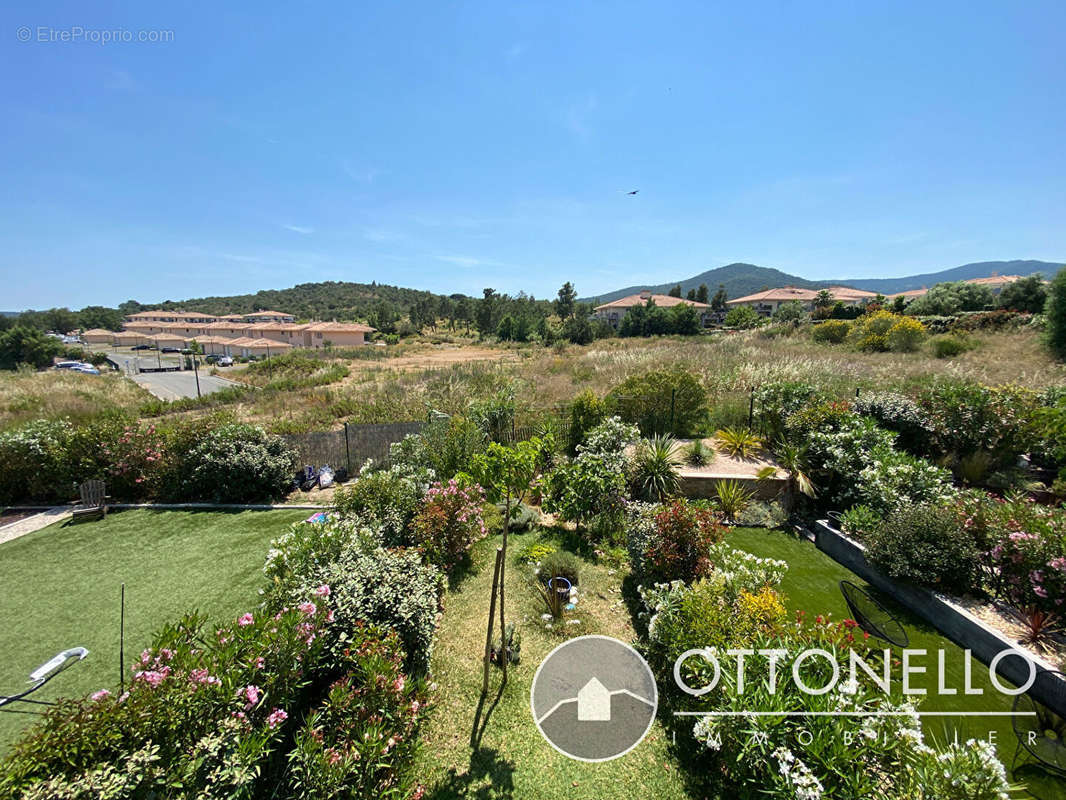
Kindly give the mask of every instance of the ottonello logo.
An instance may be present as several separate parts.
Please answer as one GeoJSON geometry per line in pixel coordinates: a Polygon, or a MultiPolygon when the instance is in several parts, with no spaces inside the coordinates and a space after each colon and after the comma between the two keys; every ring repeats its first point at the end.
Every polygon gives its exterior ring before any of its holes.
{"type": "Polygon", "coordinates": [[[531,690],[531,706],[534,719],[542,734],[555,749],[572,758],[583,761],[606,761],[624,755],[643,739],[655,718],[658,696],[653,674],[644,659],[630,646],[611,637],[590,635],[576,638],[556,647],[539,666],[531,690]]]}

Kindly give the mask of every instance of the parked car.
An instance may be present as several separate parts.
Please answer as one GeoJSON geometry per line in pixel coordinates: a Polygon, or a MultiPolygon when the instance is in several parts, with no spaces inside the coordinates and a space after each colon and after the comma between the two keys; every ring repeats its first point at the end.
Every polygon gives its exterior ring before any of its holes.
{"type": "Polygon", "coordinates": [[[162,353],[180,353],[182,349],[174,347],[164,347],[160,349],[162,353]]]}
{"type": "Polygon", "coordinates": [[[205,357],[204,361],[209,364],[214,364],[220,361],[221,356],[217,354],[210,354],[205,357]]]}
{"type": "Polygon", "coordinates": [[[55,369],[63,369],[70,370],[82,366],[82,362],[76,361],[71,361],[60,361],[55,364],[55,369]]]}
{"type": "Polygon", "coordinates": [[[134,345],[131,349],[135,351],[145,350],[149,350],[153,349],[151,345],[145,344],[134,345]]]}
{"type": "Polygon", "coordinates": [[[82,364],[71,369],[73,371],[86,374],[97,375],[101,374],[100,370],[94,367],[90,364],[82,364]]]}
{"type": "Polygon", "coordinates": [[[221,356],[217,362],[219,366],[227,367],[233,365],[234,361],[232,357],[228,356],[221,356]]]}

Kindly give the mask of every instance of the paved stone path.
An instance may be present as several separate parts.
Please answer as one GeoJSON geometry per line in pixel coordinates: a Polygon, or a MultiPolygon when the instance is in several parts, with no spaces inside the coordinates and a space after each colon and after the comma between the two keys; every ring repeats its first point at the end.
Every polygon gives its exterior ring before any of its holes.
{"type": "Polygon", "coordinates": [[[0,528],[0,545],[34,532],[55,523],[71,517],[73,513],[72,506],[58,506],[11,523],[0,528]]]}

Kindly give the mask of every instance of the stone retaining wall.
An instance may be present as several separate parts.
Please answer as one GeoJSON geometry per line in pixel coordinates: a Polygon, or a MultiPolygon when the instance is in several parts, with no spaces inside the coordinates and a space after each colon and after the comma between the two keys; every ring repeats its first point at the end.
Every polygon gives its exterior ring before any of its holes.
{"type": "MultiPolygon", "coordinates": [[[[1024,650],[1018,643],[990,627],[948,598],[925,588],[902,583],[885,575],[867,561],[864,546],[833,528],[825,519],[815,523],[815,543],[820,550],[853,572],[869,584],[890,597],[927,622],[960,647],[971,650],[973,655],[987,665],[998,652],[1011,649],[1024,650]]],[[[1035,685],[1029,693],[1037,700],[1060,715],[1066,716],[1066,681],[1059,678],[1060,687],[1057,691],[1041,692],[1035,685]]],[[[1017,685],[1025,684],[1029,675],[1029,669],[1019,657],[1005,657],[997,666],[998,673],[1017,685]]],[[[1039,657],[1029,655],[1038,672],[1056,671],[1054,666],[1039,657]]]]}

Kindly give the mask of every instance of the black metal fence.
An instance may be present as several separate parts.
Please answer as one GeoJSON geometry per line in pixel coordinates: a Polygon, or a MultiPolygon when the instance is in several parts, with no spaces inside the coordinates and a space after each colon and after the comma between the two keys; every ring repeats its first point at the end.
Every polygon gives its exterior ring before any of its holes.
{"type": "Polygon", "coordinates": [[[379,462],[388,460],[390,446],[408,435],[421,432],[424,422],[415,421],[390,423],[353,425],[345,424],[344,428],[338,430],[282,435],[283,439],[298,453],[299,463],[320,466],[327,464],[335,468],[346,467],[350,474],[355,474],[369,458],[379,462]]]}
{"type": "MultiPolygon", "coordinates": [[[[388,463],[390,446],[408,435],[420,433],[427,423],[420,421],[373,424],[345,424],[342,429],[294,434],[282,434],[282,438],[297,452],[299,463],[316,466],[329,465],[335,468],[344,467],[354,476],[369,458],[379,463],[388,463]]],[[[522,441],[543,433],[545,425],[516,425],[512,423],[502,426],[495,439],[507,443],[522,441]]],[[[554,419],[550,427],[561,447],[566,445],[570,424],[569,419],[554,419]]]]}

